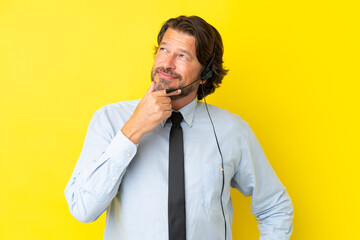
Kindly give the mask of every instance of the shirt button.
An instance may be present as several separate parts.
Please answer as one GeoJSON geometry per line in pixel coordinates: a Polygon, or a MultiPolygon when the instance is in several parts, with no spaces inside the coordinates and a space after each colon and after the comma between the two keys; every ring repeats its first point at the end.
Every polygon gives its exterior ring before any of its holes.
{"type": "Polygon", "coordinates": [[[222,168],[220,168],[220,171],[223,172],[225,170],[222,168]]]}
{"type": "Polygon", "coordinates": [[[193,122],[189,120],[188,123],[191,124],[193,122]]]}
{"type": "Polygon", "coordinates": [[[112,181],[115,181],[117,179],[114,177],[112,177],[112,181]]]}
{"type": "Polygon", "coordinates": [[[130,153],[126,153],[126,156],[129,157],[132,155],[130,153]]]}

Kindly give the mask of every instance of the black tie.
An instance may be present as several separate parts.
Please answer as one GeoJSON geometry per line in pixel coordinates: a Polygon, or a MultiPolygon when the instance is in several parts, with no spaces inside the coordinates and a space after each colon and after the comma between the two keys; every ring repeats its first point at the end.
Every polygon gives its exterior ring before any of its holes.
{"type": "Polygon", "coordinates": [[[170,131],[169,148],[169,175],[168,208],[169,240],[186,240],[186,231],[185,224],[186,226],[185,215],[185,200],[184,177],[184,162],[183,139],[183,133],[180,124],[183,118],[180,112],[173,112],[170,118],[172,122],[172,126],[170,131]]]}

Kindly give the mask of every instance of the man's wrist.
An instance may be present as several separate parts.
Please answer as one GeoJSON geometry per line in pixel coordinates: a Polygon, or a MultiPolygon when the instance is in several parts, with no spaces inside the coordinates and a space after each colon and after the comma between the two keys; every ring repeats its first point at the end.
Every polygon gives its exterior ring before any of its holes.
{"type": "Polygon", "coordinates": [[[123,127],[121,130],[121,131],[124,135],[126,137],[135,144],[138,144],[141,138],[144,134],[142,133],[141,128],[138,129],[135,124],[131,124],[130,119],[123,127]]]}

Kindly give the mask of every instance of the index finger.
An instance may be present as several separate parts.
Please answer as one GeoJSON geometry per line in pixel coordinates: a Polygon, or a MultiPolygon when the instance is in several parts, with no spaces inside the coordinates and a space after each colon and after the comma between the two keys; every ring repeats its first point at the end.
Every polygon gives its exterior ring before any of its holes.
{"type": "Polygon", "coordinates": [[[152,93],[150,92],[154,92],[155,88],[155,83],[152,81],[150,86],[146,93],[147,94],[152,93]]]}
{"type": "Polygon", "coordinates": [[[164,90],[158,91],[158,96],[168,96],[166,97],[178,95],[181,93],[181,89],[178,89],[169,93],[166,93],[166,89],[164,90]]]}

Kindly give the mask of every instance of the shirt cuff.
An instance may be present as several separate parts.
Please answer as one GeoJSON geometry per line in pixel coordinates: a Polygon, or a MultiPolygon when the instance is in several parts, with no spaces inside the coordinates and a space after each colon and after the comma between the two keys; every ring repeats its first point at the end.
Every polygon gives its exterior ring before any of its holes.
{"type": "Polygon", "coordinates": [[[131,141],[119,130],[118,132],[106,149],[105,152],[111,159],[123,158],[128,159],[132,159],[135,155],[137,151],[137,144],[135,144],[131,141]]]}

